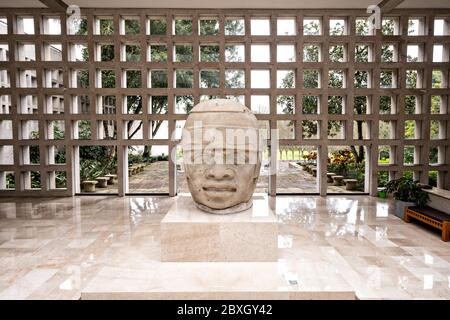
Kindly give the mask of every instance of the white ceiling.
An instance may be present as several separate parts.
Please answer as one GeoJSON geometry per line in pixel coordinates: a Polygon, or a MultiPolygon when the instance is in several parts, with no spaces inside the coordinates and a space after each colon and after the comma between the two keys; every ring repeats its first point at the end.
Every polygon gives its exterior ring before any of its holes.
{"type": "MultiPolygon", "coordinates": [[[[345,9],[358,8],[367,8],[368,5],[377,4],[382,0],[224,0],[188,0],[125,0],[62,0],[68,4],[75,4],[81,7],[108,8],[205,8],[272,8],[276,9],[291,8],[317,8],[334,8],[332,9],[341,8],[345,9]]],[[[450,8],[450,0],[405,0],[398,8],[450,8]]],[[[45,7],[39,0],[0,0],[0,7],[45,7]]]]}

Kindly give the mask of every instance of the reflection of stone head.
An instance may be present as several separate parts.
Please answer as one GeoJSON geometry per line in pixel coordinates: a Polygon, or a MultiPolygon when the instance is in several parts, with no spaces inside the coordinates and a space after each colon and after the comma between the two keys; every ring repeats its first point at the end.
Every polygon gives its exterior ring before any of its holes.
{"type": "Polygon", "coordinates": [[[258,129],[258,124],[255,116],[243,105],[231,100],[221,99],[215,99],[200,103],[193,108],[186,122],[182,136],[183,158],[188,186],[195,203],[203,210],[215,213],[228,213],[244,210],[251,206],[251,199],[259,174],[261,162],[258,129]]]}

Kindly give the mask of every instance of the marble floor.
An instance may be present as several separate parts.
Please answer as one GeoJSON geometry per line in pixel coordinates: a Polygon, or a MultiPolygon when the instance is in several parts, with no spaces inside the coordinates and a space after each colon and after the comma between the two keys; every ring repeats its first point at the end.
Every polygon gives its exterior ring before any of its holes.
{"type": "MultiPolygon", "coordinates": [[[[359,299],[450,299],[450,243],[442,242],[438,232],[414,223],[407,224],[393,215],[393,203],[387,200],[364,196],[280,196],[275,199],[277,217],[279,224],[277,268],[266,268],[265,272],[275,272],[283,275],[289,281],[295,280],[296,285],[315,287],[322,289],[340,285],[351,288],[359,299]]],[[[164,265],[160,263],[160,222],[174,200],[167,197],[151,197],[80,196],[71,198],[0,198],[0,299],[79,299],[83,289],[100,273],[115,269],[116,274],[126,275],[127,269],[131,272],[137,268],[159,267],[164,274],[164,265]]],[[[244,265],[248,277],[262,277],[251,273],[252,265],[244,265]]],[[[171,265],[172,272],[180,267],[171,265]]],[[[203,270],[202,266],[196,265],[197,270],[203,270]]],[[[232,267],[240,270],[239,264],[232,267]]]]}

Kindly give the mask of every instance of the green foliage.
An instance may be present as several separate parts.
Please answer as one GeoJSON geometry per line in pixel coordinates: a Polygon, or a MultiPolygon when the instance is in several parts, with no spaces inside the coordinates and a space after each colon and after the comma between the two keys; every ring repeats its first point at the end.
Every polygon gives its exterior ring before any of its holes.
{"type": "Polygon", "coordinates": [[[162,19],[154,19],[156,20],[151,19],[150,22],[150,31],[151,35],[166,35],[167,29],[167,24],[166,20],[162,19]]]}
{"type": "Polygon", "coordinates": [[[429,199],[428,193],[422,190],[416,182],[409,178],[403,177],[402,178],[394,180],[389,181],[386,185],[386,190],[389,194],[393,194],[394,199],[407,202],[414,202],[418,206],[425,206],[429,199]]]}
{"type": "MultiPolygon", "coordinates": [[[[215,62],[219,61],[219,46],[217,45],[202,45],[200,48],[200,60],[206,62],[215,62]]],[[[235,47],[230,46],[226,48],[228,48],[228,52],[234,48],[235,47]]]]}
{"type": "Polygon", "coordinates": [[[385,187],[389,180],[389,172],[387,171],[378,171],[378,187],[385,187]]]}
{"type": "Polygon", "coordinates": [[[6,188],[9,189],[14,189],[15,187],[15,183],[14,174],[12,173],[8,173],[6,176],[6,188]]]}
{"type": "Polygon", "coordinates": [[[438,172],[436,171],[429,171],[428,175],[429,175],[428,179],[428,183],[430,186],[437,187],[437,176],[438,172]]]}
{"type": "Polygon", "coordinates": [[[191,35],[193,31],[192,20],[186,19],[176,19],[175,22],[175,34],[178,35],[191,35]]]}
{"type": "Polygon", "coordinates": [[[165,45],[151,45],[151,56],[150,58],[152,62],[162,62],[167,61],[167,46],[165,45]]]}
{"type": "Polygon", "coordinates": [[[211,20],[202,20],[204,19],[200,20],[200,35],[217,35],[219,31],[219,28],[218,21],[213,19],[211,20]]]}
{"type": "Polygon", "coordinates": [[[225,34],[230,35],[243,35],[244,33],[244,25],[242,21],[238,20],[227,19],[225,22],[224,28],[225,30],[225,34]]]}

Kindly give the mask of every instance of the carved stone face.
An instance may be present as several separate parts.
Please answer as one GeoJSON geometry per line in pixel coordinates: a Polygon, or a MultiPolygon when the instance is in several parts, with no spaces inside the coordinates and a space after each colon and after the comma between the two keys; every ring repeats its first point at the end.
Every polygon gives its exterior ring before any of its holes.
{"type": "Polygon", "coordinates": [[[209,212],[222,214],[245,210],[251,206],[251,199],[258,178],[261,163],[258,142],[253,139],[258,140],[258,129],[256,117],[244,106],[231,100],[217,99],[204,102],[194,107],[186,122],[183,132],[182,142],[185,173],[191,195],[199,208],[209,212]]]}

